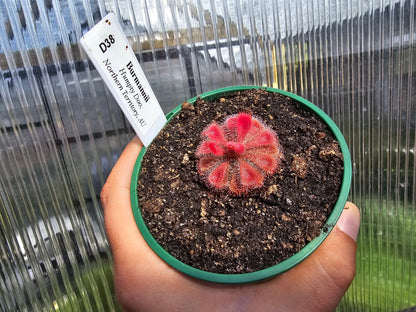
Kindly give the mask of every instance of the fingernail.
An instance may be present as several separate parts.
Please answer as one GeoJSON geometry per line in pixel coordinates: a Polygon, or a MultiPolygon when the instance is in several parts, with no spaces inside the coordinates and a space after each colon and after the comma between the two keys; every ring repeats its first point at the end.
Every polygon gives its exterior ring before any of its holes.
{"type": "Polygon", "coordinates": [[[134,142],[136,144],[140,145],[142,147],[143,145],[139,137],[137,135],[133,137],[132,142],[134,142]]]}
{"type": "Polygon", "coordinates": [[[337,226],[344,232],[348,235],[355,241],[356,241],[358,236],[360,223],[360,214],[358,209],[354,207],[350,207],[347,205],[344,209],[337,223],[337,226]]]}

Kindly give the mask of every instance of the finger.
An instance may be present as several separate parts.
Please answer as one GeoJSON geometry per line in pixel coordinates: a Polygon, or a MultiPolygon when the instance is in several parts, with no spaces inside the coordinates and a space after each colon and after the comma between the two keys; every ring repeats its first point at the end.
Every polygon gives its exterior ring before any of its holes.
{"type": "Polygon", "coordinates": [[[354,204],[350,202],[347,202],[344,208],[344,210],[340,217],[339,222],[338,220],[337,225],[340,229],[342,231],[349,235],[354,241],[356,241],[358,236],[359,231],[360,213],[358,207],[354,204]]]}
{"type": "Polygon", "coordinates": [[[119,232],[118,220],[126,218],[123,222],[125,222],[125,229],[131,229],[135,226],[130,201],[130,184],[132,173],[136,159],[139,154],[142,147],[142,144],[137,136],[135,136],[123,151],[104,185],[100,196],[104,211],[104,216],[107,235],[110,241],[110,245],[116,244],[118,235],[125,232],[122,230],[119,232]]]}
{"type": "Polygon", "coordinates": [[[136,135],[125,148],[119,158],[117,162],[113,168],[106,182],[107,183],[116,184],[120,186],[130,188],[131,177],[136,160],[143,146],[139,138],[136,135]]]}
{"type": "Polygon", "coordinates": [[[336,307],[348,288],[355,275],[356,240],[360,222],[360,216],[358,208],[353,203],[347,203],[337,224],[325,240],[317,250],[305,260],[294,268],[270,281],[272,286],[262,290],[255,300],[256,304],[263,303],[269,305],[270,309],[275,308],[276,300],[287,305],[278,307],[283,311],[333,311],[336,307]]]}
{"type": "Polygon", "coordinates": [[[108,178],[101,192],[101,200],[104,210],[104,217],[106,230],[115,261],[123,255],[129,256],[132,250],[143,252],[144,247],[147,253],[147,247],[137,227],[133,214],[130,199],[130,183],[134,165],[143,145],[136,135],[124,149],[108,178]]]}

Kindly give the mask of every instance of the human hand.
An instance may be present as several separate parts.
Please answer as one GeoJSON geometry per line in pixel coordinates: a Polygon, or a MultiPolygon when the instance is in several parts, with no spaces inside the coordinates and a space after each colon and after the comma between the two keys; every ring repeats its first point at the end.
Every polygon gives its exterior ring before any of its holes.
{"type": "Polygon", "coordinates": [[[140,141],[136,136],[126,147],[109,176],[101,192],[101,199],[104,210],[105,225],[114,260],[114,278],[116,294],[120,304],[126,311],[290,311],[333,311],[336,307],[348,288],[355,275],[356,239],[358,235],[360,220],[359,209],[348,201],[337,224],[322,244],[305,260],[295,267],[269,280],[256,283],[237,285],[217,284],[198,280],[181,273],[168,265],[153,252],[142,237],[135,222],[130,201],[130,182],[134,165],[142,146],[140,141]]]}

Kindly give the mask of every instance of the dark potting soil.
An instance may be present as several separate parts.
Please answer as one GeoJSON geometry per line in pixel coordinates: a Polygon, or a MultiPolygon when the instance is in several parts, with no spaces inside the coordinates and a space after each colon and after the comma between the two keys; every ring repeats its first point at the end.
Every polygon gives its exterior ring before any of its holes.
{"type": "Polygon", "coordinates": [[[339,145],[326,125],[312,113],[302,110],[297,102],[279,94],[254,89],[229,94],[211,102],[198,99],[194,105],[184,103],[181,110],[160,133],[147,150],[143,160],[137,191],[144,220],[153,236],[168,252],[181,261],[201,270],[219,273],[246,273],[269,267],[286,259],[302,249],[305,245],[319,235],[338,197],[343,173],[343,158],[339,145]],[[198,173],[195,153],[201,140],[200,134],[213,120],[221,124],[227,116],[245,111],[260,119],[276,132],[283,150],[284,157],[279,170],[267,179],[263,187],[252,191],[245,196],[237,197],[225,192],[218,192],[212,189],[198,173]]]}

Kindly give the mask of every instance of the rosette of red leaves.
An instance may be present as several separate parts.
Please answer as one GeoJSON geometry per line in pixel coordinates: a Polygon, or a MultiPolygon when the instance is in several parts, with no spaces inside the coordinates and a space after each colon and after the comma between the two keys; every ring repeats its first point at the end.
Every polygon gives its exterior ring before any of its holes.
{"type": "Polygon", "coordinates": [[[278,138],[274,131],[264,124],[261,120],[246,113],[240,113],[228,117],[223,124],[212,123],[201,133],[202,141],[197,150],[196,155],[199,159],[198,164],[198,171],[204,178],[210,187],[216,190],[224,190],[228,191],[233,195],[245,195],[251,190],[262,187],[267,176],[273,174],[278,168],[283,157],[282,149],[279,143],[278,138]]]}

